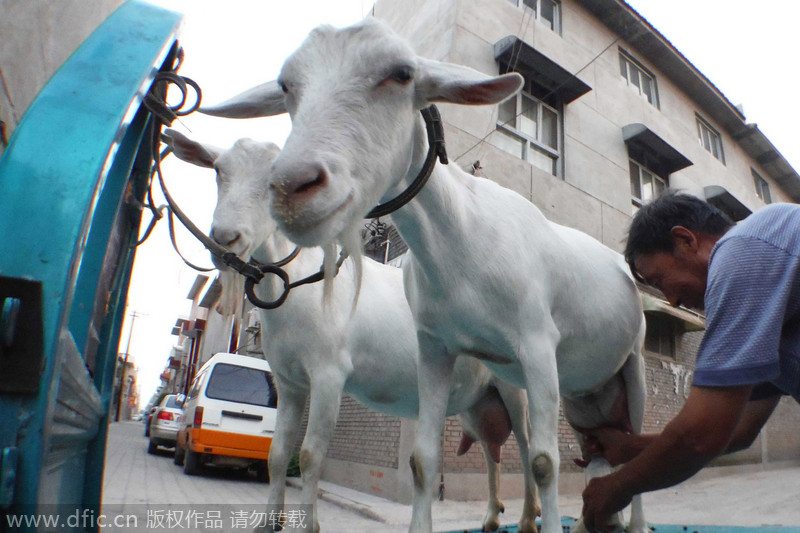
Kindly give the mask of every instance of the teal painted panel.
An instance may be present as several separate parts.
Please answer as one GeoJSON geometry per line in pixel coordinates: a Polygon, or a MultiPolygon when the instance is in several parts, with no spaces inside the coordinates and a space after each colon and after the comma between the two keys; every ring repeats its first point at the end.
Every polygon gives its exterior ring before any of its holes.
{"type": "Polygon", "coordinates": [[[3,275],[38,279],[44,282],[44,298],[48,305],[45,314],[45,329],[52,333],[48,345],[56,342],[53,333],[58,314],[72,293],[67,283],[75,279],[93,213],[120,142],[157,70],[169,51],[180,19],[178,15],[143,2],[132,1],[124,4],[84,42],[42,90],[23,117],[0,161],[0,186],[2,190],[0,221],[0,271],[3,275]]]}
{"type": "MultiPolygon", "coordinates": [[[[800,533],[800,526],[761,526],[757,527],[737,526],[728,526],[668,525],[649,524],[650,529],[655,533],[800,533]]],[[[562,528],[564,533],[568,533],[575,521],[574,518],[566,517],[562,517],[562,528]]],[[[506,525],[499,528],[498,533],[517,533],[518,529],[517,525],[506,525]]],[[[461,529],[440,533],[481,533],[481,528],[476,529],[466,530],[461,529]]],[[[537,520],[537,527],[542,526],[537,520]]]]}

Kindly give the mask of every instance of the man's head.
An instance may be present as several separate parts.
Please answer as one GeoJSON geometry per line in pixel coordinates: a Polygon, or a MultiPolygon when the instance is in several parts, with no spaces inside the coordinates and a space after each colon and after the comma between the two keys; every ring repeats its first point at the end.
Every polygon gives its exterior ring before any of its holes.
{"type": "Polygon", "coordinates": [[[724,214],[702,200],[690,195],[669,191],[642,207],[633,218],[625,251],[625,257],[635,278],[660,290],[673,306],[683,305],[695,308],[702,308],[706,285],[708,264],[711,250],[719,238],[727,232],[733,224],[724,214]]]}

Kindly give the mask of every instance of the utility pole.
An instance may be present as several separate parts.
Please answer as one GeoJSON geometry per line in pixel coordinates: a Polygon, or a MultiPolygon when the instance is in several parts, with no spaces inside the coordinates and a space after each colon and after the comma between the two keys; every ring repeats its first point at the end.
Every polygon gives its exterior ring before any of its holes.
{"type": "Polygon", "coordinates": [[[125,376],[129,354],[129,350],[131,341],[134,323],[137,316],[139,316],[135,310],[131,314],[131,322],[129,330],[129,335],[124,356],[124,359],[120,381],[115,417],[114,422],[119,422],[121,407],[125,386],[125,376]]]}

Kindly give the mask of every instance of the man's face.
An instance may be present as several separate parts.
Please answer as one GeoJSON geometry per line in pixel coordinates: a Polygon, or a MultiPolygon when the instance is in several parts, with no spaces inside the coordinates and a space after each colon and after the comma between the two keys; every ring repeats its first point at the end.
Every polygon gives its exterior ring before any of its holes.
{"type": "Polygon", "coordinates": [[[704,299],[707,277],[707,269],[695,258],[677,249],[673,252],[656,252],[641,255],[635,258],[634,264],[638,273],[646,283],[661,291],[672,306],[677,307],[681,305],[700,310],[704,309],[704,299]]]}

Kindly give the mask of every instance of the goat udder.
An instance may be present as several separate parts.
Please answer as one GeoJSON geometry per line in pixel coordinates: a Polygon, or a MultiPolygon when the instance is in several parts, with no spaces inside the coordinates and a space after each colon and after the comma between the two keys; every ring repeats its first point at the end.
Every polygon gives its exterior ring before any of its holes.
{"type": "Polygon", "coordinates": [[[490,457],[496,464],[501,462],[501,448],[511,433],[511,421],[509,413],[496,390],[491,388],[491,392],[482,398],[473,410],[474,416],[473,420],[477,420],[477,427],[472,428],[478,435],[474,436],[465,430],[462,434],[462,438],[458,450],[459,455],[465,454],[475,440],[483,442],[490,457]]]}

